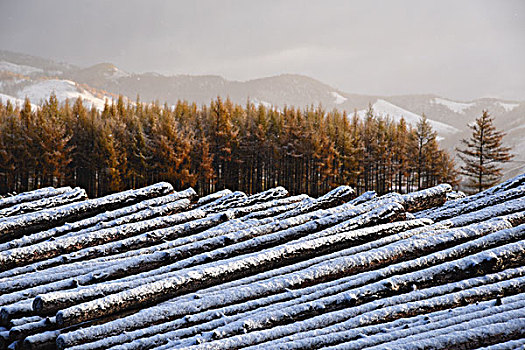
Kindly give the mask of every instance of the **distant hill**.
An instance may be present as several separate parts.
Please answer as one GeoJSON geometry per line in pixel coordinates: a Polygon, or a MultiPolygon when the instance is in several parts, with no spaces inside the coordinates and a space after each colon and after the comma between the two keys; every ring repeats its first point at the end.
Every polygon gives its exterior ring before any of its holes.
{"type": "Polygon", "coordinates": [[[506,132],[505,142],[512,147],[516,156],[513,163],[508,164],[507,176],[525,172],[525,101],[513,101],[489,98],[482,98],[470,101],[457,101],[435,95],[376,96],[347,93],[312,78],[300,75],[288,74],[245,81],[231,81],[214,75],[196,76],[186,75],[166,76],[155,73],[136,74],[124,71],[110,63],[103,63],[85,68],[37,57],[0,50],[0,96],[1,100],[12,99],[14,103],[28,96],[33,103],[38,103],[54,91],[60,100],[81,96],[86,102],[94,104],[96,108],[103,108],[104,100],[114,98],[121,94],[133,100],[139,95],[142,101],[158,101],[162,103],[174,104],[178,100],[186,100],[204,105],[218,96],[228,97],[235,103],[244,104],[249,100],[255,103],[282,108],[286,105],[300,107],[322,105],[327,111],[335,108],[363,116],[370,104],[376,114],[397,119],[403,117],[410,123],[414,124],[424,112],[440,137],[442,145],[452,151],[459,141],[470,134],[467,124],[480,115],[483,109],[487,109],[495,118],[496,126],[506,132]]]}

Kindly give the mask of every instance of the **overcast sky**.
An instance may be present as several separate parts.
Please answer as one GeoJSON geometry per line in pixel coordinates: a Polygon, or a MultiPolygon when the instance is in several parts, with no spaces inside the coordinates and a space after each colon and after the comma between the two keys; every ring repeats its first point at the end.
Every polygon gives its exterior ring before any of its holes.
{"type": "Polygon", "coordinates": [[[465,100],[486,96],[525,100],[525,0],[482,0],[330,1],[270,1],[266,0],[210,1],[60,0],[0,0],[0,49],[21,52],[86,66],[102,62],[110,62],[129,72],[157,72],[165,74],[214,74],[238,81],[286,73],[298,73],[313,77],[346,92],[385,95],[415,93],[435,93],[446,97],[465,100]]]}

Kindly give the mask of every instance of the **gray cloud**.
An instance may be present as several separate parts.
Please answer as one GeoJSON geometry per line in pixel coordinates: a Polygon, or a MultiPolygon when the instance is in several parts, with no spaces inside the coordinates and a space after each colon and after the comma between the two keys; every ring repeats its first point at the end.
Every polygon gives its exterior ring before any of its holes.
{"type": "Polygon", "coordinates": [[[488,1],[425,1],[415,0],[393,1],[247,1],[162,1],[158,0],[74,1],[3,0],[0,4],[0,48],[47,57],[86,66],[101,62],[112,62],[126,70],[135,72],[154,71],[170,74],[218,74],[230,79],[242,80],[284,73],[297,73],[309,75],[344,91],[373,94],[434,93],[457,99],[469,99],[486,96],[525,100],[525,2],[518,0],[488,1]]]}

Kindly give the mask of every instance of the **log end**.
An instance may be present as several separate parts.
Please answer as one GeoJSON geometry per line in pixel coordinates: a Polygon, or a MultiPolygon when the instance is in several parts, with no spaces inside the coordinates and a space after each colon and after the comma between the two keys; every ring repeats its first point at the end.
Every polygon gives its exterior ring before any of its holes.
{"type": "Polygon", "coordinates": [[[34,300],[33,301],[32,306],[33,310],[36,314],[40,314],[42,312],[43,308],[43,304],[44,304],[43,300],[41,296],[36,296],[34,300]]]}
{"type": "Polygon", "coordinates": [[[63,335],[59,335],[56,339],[56,347],[58,350],[62,350],[66,348],[67,347],[67,343],[63,335]]]}
{"type": "Polygon", "coordinates": [[[4,327],[8,327],[11,320],[11,318],[9,312],[3,308],[1,308],[0,311],[0,326],[4,327]]]}
{"type": "Polygon", "coordinates": [[[63,310],[59,311],[58,311],[56,315],[56,321],[57,325],[61,328],[65,326],[65,324],[67,321],[68,320],[64,318],[64,315],[62,311],[63,310]]]}

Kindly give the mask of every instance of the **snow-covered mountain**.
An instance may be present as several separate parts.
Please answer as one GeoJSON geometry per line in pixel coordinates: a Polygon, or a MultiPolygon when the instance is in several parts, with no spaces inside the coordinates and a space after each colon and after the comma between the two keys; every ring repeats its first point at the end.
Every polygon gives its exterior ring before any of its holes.
{"type": "MultiPolygon", "coordinates": [[[[372,106],[375,115],[385,117],[389,117],[398,122],[403,117],[407,123],[415,126],[422,117],[422,116],[404,109],[389,102],[379,98],[372,106]]],[[[429,118],[429,122],[433,128],[441,137],[453,135],[461,132],[462,131],[448,124],[446,124],[429,118]]],[[[356,112],[360,117],[364,117],[368,110],[363,110],[356,112]]]]}
{"type": "Polygon", "coordinates": [[[217,96],[228,97],[235,103],[244,104],[249,100],[255,103],[282,109],[285,105],[300,107],[321,105],[326,111],[335,108],[353,114],[364,115],[370,104],[377,115],[388,116],[396,120],[402,117],[410,124],[415,125],[423,113],[437,132],[442,145],[453,153],[460,140],[470,134],[467,124],[471,122],[486,108],[495,118],[496,127],[508,132],[504,142],[512,147],[516,156],[513,163],[508,166],[509,175],[525,171],[525,101],[512,101],[489,98],[483,98],[470,101],[457,101],[437,95],[376,96],[347,93],[309,77],[293,74],[288,74],[245,81],[231,81],[218,76],[192,76],[188,75],[166,76],[155,73],[136,74],[125,72],[109,62],[84,68],[36,57],[4,51],[0,51],[0,98],[4,101],[8,99],[18,103],[27,96],[37,104],[53,91],[60,100],[80,97],[97,108],[103,108],[105,98],[113,98],[121,94],[134,100],[138,94],[143,102],[156,100],[172,105],[178,100],[186,100],[202,104],[208,103],[217,96]]]}

